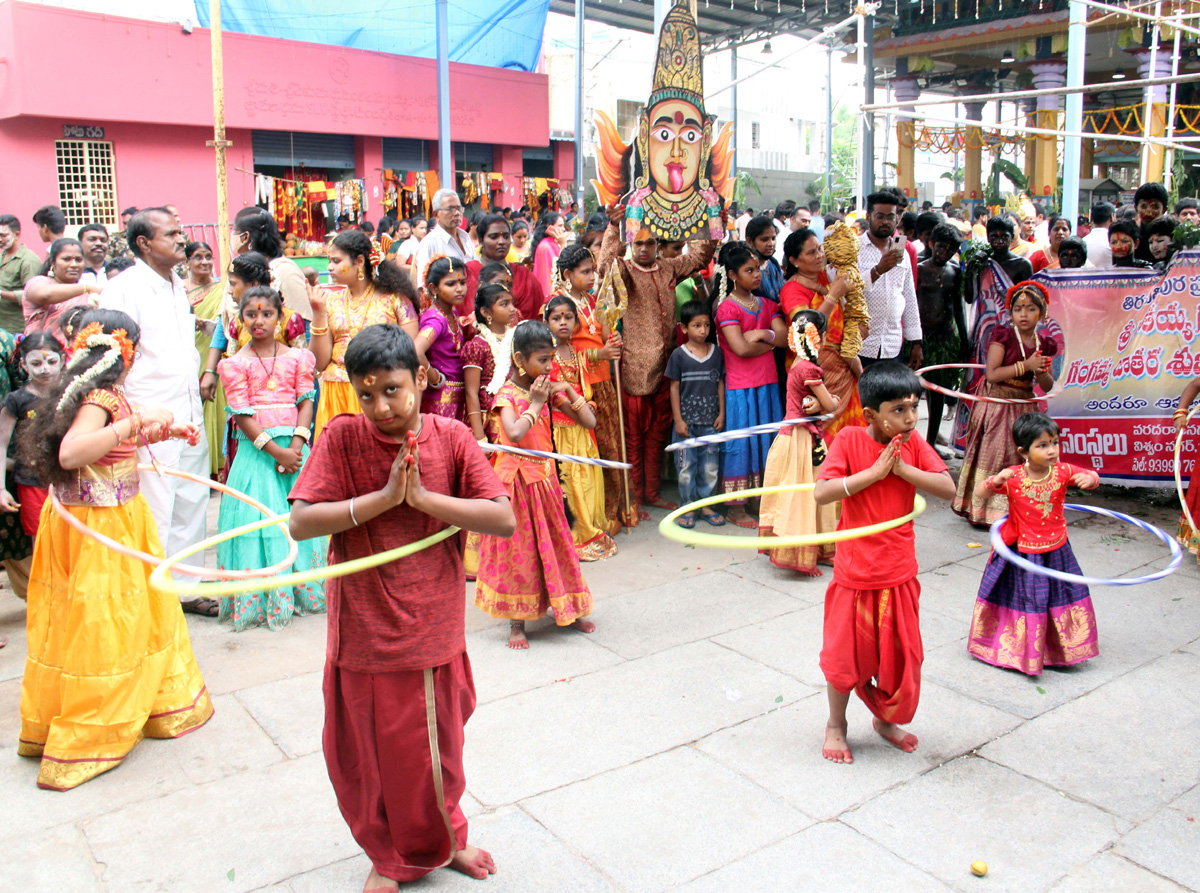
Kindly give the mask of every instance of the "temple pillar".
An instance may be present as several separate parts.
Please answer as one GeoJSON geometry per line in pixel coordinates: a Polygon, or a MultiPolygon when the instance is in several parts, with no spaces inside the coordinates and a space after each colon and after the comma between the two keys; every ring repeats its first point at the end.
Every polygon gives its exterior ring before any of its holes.
{"type": "Polygon", "coordinates": [[[1080,179],[1092,179],[1094,176],[1094,151],[1095,141],[1092,139],[1082,139],[1081,144],[1080,173],[1080,179]]]}
{"type": "MultiPolygon", "coordinates": [[[[968,126],[966,131],[965,150],[965,170],[963,200],[967,202],[974,203],[983,201],[984,197],[982,182],[982,131],[980,127],[968,126]]],[[[964,103],[967,119],[982,122],[983,111],[985,103],[981,102],[964,103]]]]}
{"type": "MultiPolygon", "coordinates": [[[[1035,135],[1028,134],[1024,142],[1024,172],[1027,184],[1027,189],[1032,189],[1037,152],[1039,141],[1035,135]]],[[[1024,114],[1025,126],[1032,127],[1036,125],[1036,99],[1029,98],[1022,100],[1022,110],[1024,114]]]]}
{"type": "MultiPolygon", "coordinates": [[[[1159,47],[1152,69],[1150,49],[1139,49],[1130,52],[1138,61],[1138,77],[1143,79],[1152,78],[1165,78],[1171,76],[1171,50],[1166,47],[1159,47]]],[[[1158,85],[1144,89],[1150,90],[1152,107],[1149,135],[1153,137],[1163,137],[1166,131],[1167,101],[1168,85],[1158,85]]],[[[1165,161],[1166,147],[1158,144],[1154,144],[1144,148],[1141,154],[1142,162],[1141,182],[1162,182],[1165,161]]]]}
{"type": "MultiPolygon", "coordinates": [[[[1030,190],[1035,199],[1052,196],[1057,190],[1059,164],[1058,137],[1038,134],[1036,156],[1030,190]]],[[[1066,62],[1056,60],[1047,60],[1031,63],[1029,69],[1032,74],[1035,89],[1049,89],[1065,87],[1066,82],[1066,62]]],[[[1037,96],[1036,127],[1046,130],[1058,130],[1058,113],[1062,106],[1062,95],[1037,96]]]]}
{"type": "MultiPolygon", "coordinates": [[[[915,184],[915,121],[912,115],[914,109],[910,106],[902,105],[897,120],[896,129],[898,153],[897,158],[897,182],[907,198],[915,198],[917,194],[915,184]]],[[[916,77],[900,77],[893,81],[894,96],[897,102],[907,103],[916,101],[920,95],[920,87],[916,77]]]]}

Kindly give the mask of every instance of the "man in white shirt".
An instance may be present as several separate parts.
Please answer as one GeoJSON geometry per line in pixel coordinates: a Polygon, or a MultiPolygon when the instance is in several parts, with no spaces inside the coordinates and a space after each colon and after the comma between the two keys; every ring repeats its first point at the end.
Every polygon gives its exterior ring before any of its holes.
{"type": "Polygon", "coordinates": [[[746,227],[754,215],[753,208],[746,207],[736,219],[737,238],[743,242],[745,239],[746,227]]]}
{"type": "Polygon", "coordinates": [[[1087,250],[1087,258],[1088,262],[1098,268],[1107,268],[1112,266],[1112,254],[1109,242],[1109,232],[1108,228],[1115,214],[1115,207],[1111,203],[1104,201],[1094,203],[1090,211],[1091,229],[1087,235],[1082,238],[1087,250]]]}
{"type": "Polygon", "coordinates": [[[102,287],[108,282],[104,267],[106,262],[109,243],[109,235],[106,227],[98,223],[89,223],[80,228],[77,237],[81,244],[84,261],[84,270],[80,279],[82,283],[97,285],[102,287]]]}
{"type": "Polygon", "coordinates": [[[476,260],[476,247],[468,233],[460,228],[463,217],[463,205],[455,190],[442,188],[435,193],[431,202],[436,222],[421,241],[416,254],[415,266],[416,274],[414,281],[418,287],[423,287],[425,272],[432,258],[440,254],[461,259],[464,263],[476,260]]]}
{"type": "Polygon", "coordinates": [[[906,251],[894,238],[899,211],[896,196],[885,192],[877,192],[867,196],[866,209],[867,231],[861,238],[858,266],[865,285],[864,294],[870,315],[869,334],[863,341],[859,356],[864,368],[881,360],[895,360],[900,358],[904,341],[911,344],[910,365],[917,369],[923,362],[922,333],[913,273],[906,251]]]}
{"type": "MultiPolygon", "coordinates": [[[[204,423],[198,376],[200,359],[195,347],[196,324],[182,281],[172,269],[183,258],[185,239],[181,228],[164,208],[151,208],[135,213],[127,229],[128,244],[136,259],[134,267],[114,279],[101,294],[100,306],[126,313],[140,326],[138,355],[123,385],[131,404],[169,409],[176,422],[190,423],[203,430],[204,423]]],[[[205,537],[206,509],[210,490],[206,485],[142,471],[139,482],[155,520],[164,551],[168,556],[196,543],[205,537]]],[[[155,444],[152,457],[158,464],[207,478],[210,468],[207,438],[201,437],[195,447],[175,438],[155,444]]],[[[185,610],[215,617],[217,604],[204,598],[183,603],[185,610]]],[[[151,451],[145,446],[138,448],[139,463],[150,463],[151,451]]]]}

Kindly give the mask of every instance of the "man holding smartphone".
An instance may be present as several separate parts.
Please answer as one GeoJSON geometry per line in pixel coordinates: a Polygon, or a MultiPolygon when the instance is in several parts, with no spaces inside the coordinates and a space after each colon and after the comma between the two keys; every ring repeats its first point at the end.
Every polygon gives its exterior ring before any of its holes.
{"type": "Polygon", "coordinates": [[[897,198],[889,192],[877,192],[869,195],[866,200],[867,230],[861,238],[858,264],[865,286],[864,294],[870,314],[870,332],[863,342],[859,355],[864,368],[879,360],[899,360],[905,341],[911,345],[909,365],[918,369],[923,363],[922,333],[913,271],[907,255],[905,236],[896,236],[899,209],[897,198]]]}

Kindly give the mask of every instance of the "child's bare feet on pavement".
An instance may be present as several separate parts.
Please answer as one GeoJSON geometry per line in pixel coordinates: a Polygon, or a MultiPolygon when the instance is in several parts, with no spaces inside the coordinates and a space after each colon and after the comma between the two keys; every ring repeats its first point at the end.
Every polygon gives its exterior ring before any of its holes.
{"type": "Polygon", "coordinates": [[[524,621],[510,621],[510,636],[507,644],[510,649],[529,649],[529,644],[525,632],[525,625],[524,621]]]}
{"type": "Polygon", "coordinates": [[[670,511],[674,511],[678,506],[677,504],[665,499],[660,496],[653,500],[646,499],[645,504],[655,508],[670,511]]]}
{"type": "Polygon", "coordinates": [[[877,719],[873,719],[873,726],[878,734],[894,746],[907,753],[914,752],[918,745],[918,738],[914,735],[905,731],[902,727],[894,724],[881,722],[877,719]]]}
{"type": "Polygon", "coordinates": [[[822,751],[822,756],[827,760],[837,763],[853,764],[853,757],[847,739],[847,727],[827,725],[824,745],[822,751]]]}
{"type": "Polygon", "coordinates": [[[574,628],[584,633],[591,633],[595,631],[596,627],[595,623],[585,619],[578,619],[573,624],[574,628]]]}
{"type": "Polygon", "coordinates": [[[399,890],[399,886],[396,881],[380,875],[376,869],[372,866],[372,870],[365,884],[363,893],[392,893],[399,890]]]}
{"type": "Polygon", "coordinates": [[[449,867],[476,879],[485,879],[488,875],[496,873],[496,866],[493,858],[489,852],[473,846],[467,846],[458,852],[450,862],[449,867]]]}

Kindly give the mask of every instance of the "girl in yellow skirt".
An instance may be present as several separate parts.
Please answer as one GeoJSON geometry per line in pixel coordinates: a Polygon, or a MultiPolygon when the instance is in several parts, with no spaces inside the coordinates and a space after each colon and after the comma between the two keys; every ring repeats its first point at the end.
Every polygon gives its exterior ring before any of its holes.
{"type": "Polygon", "coordinates": [[[344,355],[349,342],[365,327],[374,324],[396,324],[415,340],[418,330],[417,293],[408,276],[392,261],[380,260],[370,239],[362,231],[350,230],[335,237],[328,252],[330,279],[343,289],[327,295],[320,289],[312,289],[309,296],[313,314],[309,346],[316,358],[316,368],[321,371],[319,403],[314,424],[314,437],[318,436],[325,424],[336,415],[344,413],[358,414],[361,410],[344,368],[344,355]]]}
{"type": "MultiPolygon", "coordinates": [[[[149,586],[150,567],[139,559],[124,556],[67,525],[48,500],[42,512],[28,591],[28,653],[20,703],[22,723],[18,754],[41,759],[38,787],[66,791],[119,764],[142,738],[176,738],[199,727],[213,715],[213,707],[191,649],[187,627],[177,598],[149,586]]],[[[175,423],[168,409],[129,406],[121,386],[131,366],[140,332],[134,320],[119,311],[93,310],[83,318],[70,365],[22,435],[20,445],[71,515],[89,528],[135,550],[163,556],[154,520],[139,487],[136,446],[172,437],[197,442],[201,434],[194,426],[175,423]]]]}
{"type": "MultiPolygon", "coordinates": [[[[799,418],[814,414],[804,407],[815,400],[822,414],[836,412],[841,400],[826,389],[817,360],[825,330],[825,317],[817,311],[804,309],[795,313],[789,327],[789,345],[797,355],[787,379],[786,418],[799,418]]],[[[819,423],[808,423],[782,428],[769,450],[764,471],[764,487],[815,482],[826,452],[819,423]]],[[[818,506],[811,489],[766,494],[760,499],[759,536],[774,537],[831,533],[837,526],[836,503],[818,506]]],[[[818,546],[793,546],[762,549],[773,565],[817,578],[823,574],[816,566],[820,561],[831,565],[836,548],[832,543],[818,546]]]]}
{"type": "MultiPolygon", "coordinates": [[[[570,298],[557,294],[547,303],[544,313],[547,324],[558,342],[552,364],[551,380],[557,384],[568,385],[579,395],[574,417],[556,409],[551,414],[555,451],[565,454],[599,459],[599,452],[595,436],[596,421],[585,360],[572,344],[571,337],[578,324],[576,305],[570,298]]],[[[581,561],[593,561],[615,556],[618,547],[610,534],[619,530],[619,522],[606,516],[604,478],[599,466],[562,462],[559,466],[559,474],[569,509],[573,516],[572,532],[577,554],[581,561]]]]}

